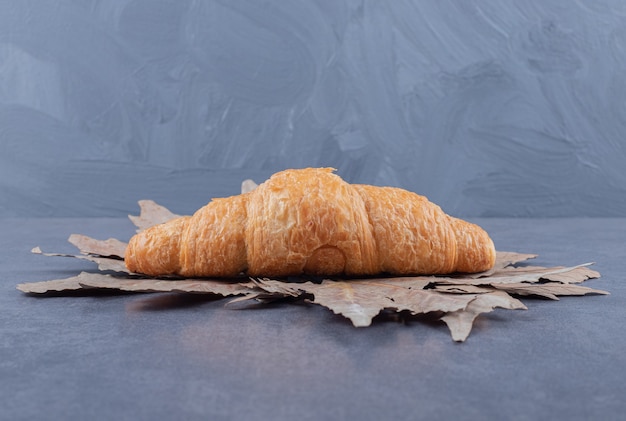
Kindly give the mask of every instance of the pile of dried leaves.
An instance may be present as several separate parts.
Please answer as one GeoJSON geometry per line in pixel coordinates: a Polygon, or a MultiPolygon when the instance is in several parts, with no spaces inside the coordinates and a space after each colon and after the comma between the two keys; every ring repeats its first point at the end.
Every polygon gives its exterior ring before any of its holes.
{"type": "MultiPolygon", "coordinates": [[[[357,327],[369,326],[373,318],[383,311],[401,312],[416,315],[427,314],[440,319],[448,326],[455,341],[463,341],[468,337],[475,319],[482,313],[492,312],[495,308],[512,309],[526,309],[525,305],[513,296],[538,296],[558,301],[558,296],[596,294],[607,294],[607,292],[577,285],[588,279],[601,277],[599,273],[588,268],[589,264],[570,267],[553,267],[549,268],[516,264],[535,257],[536,255],[505,252],[498,252],[496,266],[487,272],[469,275],[396,277],[357,279],[300,279],[278,280],[266,278],[207,279],[152,278],[130,273],[126,269],[123,259],[126,244],[116,239],[98,240],[74,233],[68,240],[81,251],[78,255],[43,253],[37,246],[32,252],[49,256],[65,256],[88,260],[97,263],[100,272],[83,272],[72,278],[21,284],[16,287],[25,293],[40,294],[102,289],[138,292],[172,292],[237,296],[228,303],[250,300],[265,302],[280,299],[303,299],[326,307],[347,318],[357,327]]],[[[129,217],[140,231],[152,225],[164,222],[178,216],[151,201],[140,201],[141,215],[129,217]]]]}

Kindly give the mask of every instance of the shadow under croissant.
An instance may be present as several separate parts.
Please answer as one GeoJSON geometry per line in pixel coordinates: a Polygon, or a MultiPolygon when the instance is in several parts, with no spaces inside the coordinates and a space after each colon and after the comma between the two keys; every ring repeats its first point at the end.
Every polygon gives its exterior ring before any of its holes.
{"type": "MultiPolygon", "coordinates": [[[[172,293],[155,294],[151,293],[135,293],[142,296],[133,300],[126,305],[126,310],[131,312],[152,311],[166,311],[187,308],[198,307],[208,302],[215,302],[223,299],[222,296],[214,294],[194,294],[172,293]]],[[[129,294],[133,294],[131,291],[129,294]]]]}

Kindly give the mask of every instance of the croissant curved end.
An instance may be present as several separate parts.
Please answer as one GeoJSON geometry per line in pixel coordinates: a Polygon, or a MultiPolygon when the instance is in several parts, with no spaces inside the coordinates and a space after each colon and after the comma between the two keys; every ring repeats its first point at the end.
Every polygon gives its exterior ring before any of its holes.
{"type": "Polygon", "coordinates": [[[126,265],[130,272],[135,273],[140,273],[152,276],[167,275],[178,274],[180,269],[180,242],[181,236],[190,217],[184,216],[149,228],[133,236],[130,240],[126,249],[124,260],[126,265]]]}

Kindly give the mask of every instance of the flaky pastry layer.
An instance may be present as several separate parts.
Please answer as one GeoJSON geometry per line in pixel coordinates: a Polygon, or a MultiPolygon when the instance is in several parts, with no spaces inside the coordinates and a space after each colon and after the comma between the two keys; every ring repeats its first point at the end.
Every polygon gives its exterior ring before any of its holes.
{"type": "Polygon", "coordinates": [[[124,258],[129,271],[155,276],[164,275],[178,275],[186,277],[233,277],[241,274],[278,277],[304,274],[361,276],[385,273],[394,275],[423,274],[447,274],[457,272],[480,272],[490,269],[495,261],[495,248],[488,234],[477,225],[449,216],[424,197],[399,188],[348,184],[327,167],[280,171],[251,192],[226,198],[215,199],[191,216],[182,217],[147,229],[131,238],[124,258]]]}

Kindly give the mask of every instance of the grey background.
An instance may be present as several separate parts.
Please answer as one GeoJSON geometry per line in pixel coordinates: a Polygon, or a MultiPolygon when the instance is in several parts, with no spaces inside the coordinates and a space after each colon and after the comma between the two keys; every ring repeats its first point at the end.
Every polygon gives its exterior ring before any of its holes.
{"type": "Polygon", "coordinates": [[[626,2],[620,0],[452,1],[343,1],[27,0],[0,0],[0,216],[118,216],[135,211],[137,199],[154,199],[178,212],[191,212],[215,196],[235,194],[243,177],[261,181],[275,171],[290,167],[333,166],[347,181],[404,187],[425,195],[456,216],[622,216],[626,214],[626,72],[626,2]]]}

